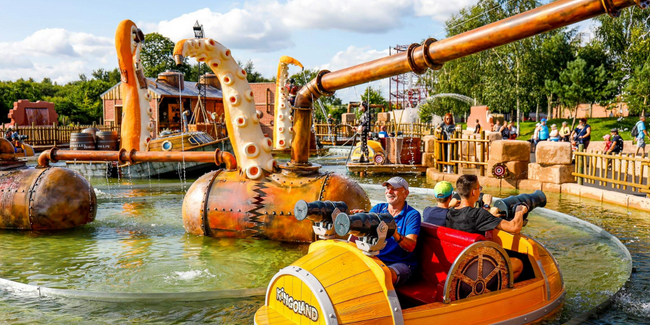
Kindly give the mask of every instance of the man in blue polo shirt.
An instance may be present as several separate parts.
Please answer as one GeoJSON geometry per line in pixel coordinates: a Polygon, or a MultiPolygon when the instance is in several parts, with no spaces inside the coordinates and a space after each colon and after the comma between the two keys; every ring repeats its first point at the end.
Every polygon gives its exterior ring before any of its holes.
{"type": "MultiPolygon", "coordinates": [[[[404,284],[410,277],[417,266],[417,260],[414,250],[416,246],[420,229],[421,219],[420,213],[408,204],[406,200],[409,194],[409,186],[406,180],[400,177],[394,177],[381,184],[386,187],[385,194],[387,203],[381,203],[374,206],[370,212],[375,213],[390,213],[395,219],[397,230],[391,238],[386,239],[386,247],[376,256],[389,267],[391,271],[393,284],[398,285],[404,284]]],[[[363,212],[360,210],[351,210],[352,213],[363,212]]]]}

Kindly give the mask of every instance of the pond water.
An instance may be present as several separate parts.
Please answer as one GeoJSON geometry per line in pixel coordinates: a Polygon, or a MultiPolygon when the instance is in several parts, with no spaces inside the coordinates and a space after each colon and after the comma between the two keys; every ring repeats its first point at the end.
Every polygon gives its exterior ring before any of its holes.
{"type": "MultiPolygon", "coordinates": [[[[116,294],[127,293],[142,293],[142,298],[126,302],[104,302],[81,299],[38,297],[0,289],[0,322],[11,324],[64,323],[112,324],[121,323],[197,323],[250,324],[254,313],[263,303],[263,297],[259,296],[188,302],[162,302],[145,294],[181,293],[192,299],[194,293],[264,288],[275,273],[306,253],[308,246],[258,240],[219,239],[193,236],[184,233],[181,217],[182,198],[188,186],[183,187],[181,180],[166,180],[92,179],[99,201],[96,221],[78,229],[50,233],[0,231],[0,277],[20,283],[63,289],[116,294]]],[[[562,214],[541,209],[532,213],[524,232],[545,244],[558,260],[567,286],[567,301],[557,323],[565,322],[596,306],[614,294],[630,274],[629,256],[618,240],[599,229],[562,214]]],[[[649,316],[650,304],[644,293],[649,283],[648,246],[650,220],[646,220],[647,215],[589,201],[548,194],[550,209],[569,214],[598,226],[620,238],[632,254],[635,270],[632,280],[614,300],[613,306],[598,320],[589,320],[594,323],[641,323],[649,316]]],[[[387,177],[373,177],[360,180],[372,200],[383,200],[383,191],[378,184],[387,177]]],[[[424,190],[414,190],[408,201],[420,210],[433,203],[424,190]]],[[[407,177],[412,187],[431,187],[423,177],[407,177]]],[[[325,160],[323,170],[344,173],[345,168],[325,160]]],[[[486,190],[490,194],[503,197],[515,193],[486,190]]]]}

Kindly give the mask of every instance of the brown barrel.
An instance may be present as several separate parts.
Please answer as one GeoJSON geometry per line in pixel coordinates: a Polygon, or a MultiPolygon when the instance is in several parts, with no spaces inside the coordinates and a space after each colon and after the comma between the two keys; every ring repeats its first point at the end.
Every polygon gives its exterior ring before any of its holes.
{"type": "Polygon", "coordinates": [[[96,144],[97,150],[109,151],[113,151],[118,149],[118,140],[116,131],[100,131],[96,133],[96,144]]]}
{"type": "Polygon", "coordinates": [[[70,150],[95,150],[95,141],[93,133],[71,133],[70,144],[70,150]]]}
{"type": "Polygon", "coordinates": [[[417,165],[421,164],[421,139],[418,137],[404,137],[403,140],[402,148],[400,156],[400,162],[403,164],[417,165]]]}

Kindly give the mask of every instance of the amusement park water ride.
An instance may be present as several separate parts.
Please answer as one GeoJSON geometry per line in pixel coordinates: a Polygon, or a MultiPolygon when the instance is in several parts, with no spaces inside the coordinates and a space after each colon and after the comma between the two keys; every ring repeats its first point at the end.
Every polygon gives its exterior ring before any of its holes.
{"type": "MultiPolygon", "coordinates": [[[[566,291],[559,266],[549,251],[534,239],[497,230],[481,235],[423,223],[416,248],[419,268],[407,284],[397,287],[393,287],[389,268],[375,256],[397,229],[391,214],[360,213],[349,216],[343,202],[298,202],[295,206],[295,217],[300,220],[308,219],[313,222],[315,231],[322,240],[311,244],[308,254],[277,273],[271,281],[267,290],[265,305],[255,315],[255,324],[410,324],[430,324],[445,323],[460,319],[467,324],[508,322],[513,324],[528,323],[553,316],[562,305],[566,291]],[[510,260],[511,256],[520,259],[524,265],[523,271],[516,279],[510,260]],[[340,236],[352,235],[350,241],[334,239],[334,233],[340,236]]],[[[508,219],[513,218],[516,205],[523,204],[532,209],[546,204],[546,198],[540,190],[530,195],[526,194],[501,200],[496,205],[508,219]]]]}
{"type": "MultiPolygon", "coordinates": [[[[329,239],[311,244],[309,254],[277,273],[268,287],[265,304],[255,315],[255,324],[414,324],[462,321],[467,324],[526,323],[538,321],[555,313],[563,302],[565,289],[559,267],[551,255],[542,245],[523,235],[514,235],[499,231],[490,232],[483,236],[454,231],[444,227],[424,226],[418,239],[420,270],[411,284],[396,289],[392,285],[390,272],[383,262],[371,257],[383,247],[384,240],[396,230],[390,216],[372,214],[347,216],[338,203],[327,209],[317,205],[312,210],[299,202],[295,214],[302,219],[311,215],[314,227],[325,238],[331,238],[333,227],[338,235],[350,234],[358,238],[352,243],[329,239]],[[524,271],[515,284],[509,259],[516,256],[524,262],[524,271]]],[[[614,17],[624,8],[635,5],[645,9],[649,1],[626,1],[566,0],[554,2],[515,16],[438,42],[432,38],[421,44],[413,44],[407,52],[332,73],[322,71],[296,99],[296,107],[309,108],[320,95],[328,95],[339,89],[409,71],[422,74],[427,68],[438,69],[447,61],[606,13],[614,17]]],[[[301,162],[305,155],[292,155],[292,162],[301,162]]]]}

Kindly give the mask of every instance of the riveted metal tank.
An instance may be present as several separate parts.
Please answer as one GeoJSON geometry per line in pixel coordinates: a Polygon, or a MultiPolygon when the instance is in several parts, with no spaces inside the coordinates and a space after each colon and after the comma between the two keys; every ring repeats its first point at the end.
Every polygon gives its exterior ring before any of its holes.
{"type": "Polygon", "coordinates": [[[0,138],[0,229],[50,230],[71,228],[86,224],[94,220],[96,214],[97,204],[95,193],[90,183],[77,172],[62,168],[27,168],[24,162],[16,159],[13,145],[4,138],[0,138]]]}
{"type": "Polygon", "coordinates": [[[97,203],[94,191],[90,183],[78,173],[68,169],[52,167],[54,168],[26,168],[0,172],[0,229],[11,229],[48,230],[72,228],[86,224],[94,220],[96,213],[97,203]]]}
{"type": "Polygon", "coordinates": [[[300,200],[310,201],[321,200],[344,201],[350,209],[360,209],[369,210],[371,206],[367,195],[357,183],[343,176],[332,173],[314,173],[300,176],[283,173],[274,173],[255,181],[243,178],[238,171],[223,171],[217,170],[202,176],[192,185],[185,196],[182,210],[184,226],[187,232],[197,235],[204,235],[213,237],[254,238],[293,242],[313,242],[315,238],[311,222],[299,221],[293,216],[294,204],[300,200]]]}

